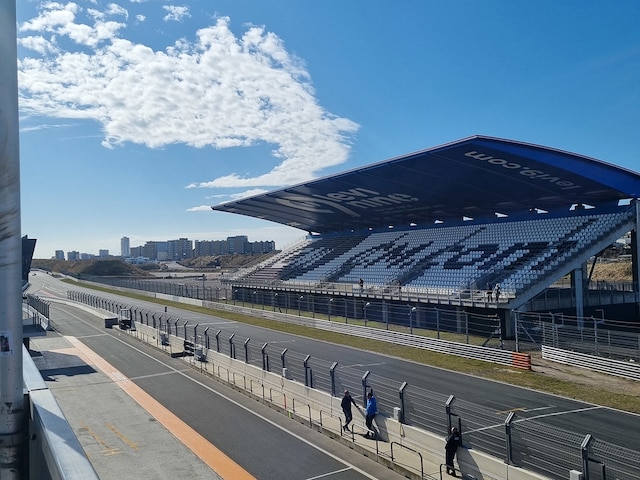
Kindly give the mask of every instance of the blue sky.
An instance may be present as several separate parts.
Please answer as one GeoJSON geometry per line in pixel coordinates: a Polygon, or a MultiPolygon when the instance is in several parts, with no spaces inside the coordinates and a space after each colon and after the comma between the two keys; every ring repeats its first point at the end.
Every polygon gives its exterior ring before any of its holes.
{"type": "Polygon", "coordinates": [[[322,0],[193,0],[181,3],[151,0],[51,2],[17,1],[19,62],[22,234],[38,239],[35,258],[50,258],[56,249],[97,254],[100,248],[119,255],[121,237],[128,236],[135,247],[149,240],[218,240],[235,235],[248,235],[251,241],[274,240],[280,249],[306,232],[263,221],[209,210],[211,205],[297,183],[478,134],[528,142],[582,154],[636,171],[640,169],[640,2],[469,0],[322,0]]]}

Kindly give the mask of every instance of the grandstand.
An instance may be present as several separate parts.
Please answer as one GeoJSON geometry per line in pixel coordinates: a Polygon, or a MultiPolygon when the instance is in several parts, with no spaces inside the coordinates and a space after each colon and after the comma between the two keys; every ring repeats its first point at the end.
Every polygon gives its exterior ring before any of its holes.
{"type": "Polygon", "coordinates": [[[636,240],[640,175],[603,162],[554,149],[487,137],[477,136],[288,188],[212,207],[216,211],[248,215],[307,230],[307,238],[263,263],[237,273],[230,281],[236,291],[249,288],[278,292],[310,292],[332,298],[336,296],[380,298],[406,305],[408,301],[468,311],[498,312],[508,333],[513,313],[549,307],[538,300],[558,279],[571,275],[571,301],[562,311],[580,317],[601,307],[602,295],[591,296],[588,263],[627,232],[632,232],[633,300],[627,295],[607,295],[607,302],[622,307],[610,310],[637,320],[638,245],[636,240]],[[499,283],[500,297],[486,294],[499,283]]]}

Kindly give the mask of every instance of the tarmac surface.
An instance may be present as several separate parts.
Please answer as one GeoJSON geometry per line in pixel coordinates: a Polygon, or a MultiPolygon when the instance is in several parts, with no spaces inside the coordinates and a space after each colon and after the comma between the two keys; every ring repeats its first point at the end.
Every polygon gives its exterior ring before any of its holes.
{"type": "MultiPolygon", "coordinates": [[[[361,439],[362,435],[356,435],[359,448],[355,450],[284,415],[193,370],[181,361],[142,344],[115,329],[108,332],[95,325],[89,313],[78,312],[56,305],[51,308],[56,330],[43,337],[31,339],[30,350],[35,363],[62,410],[99,477],[106,480],[172,478],[209,479],[275,478],[306,479],[397,479],[405,478],[375,461],[375,442],[361,439]],[[369,456],[361,452],[369,448],[369,456]]],[[[429,465],[432,474],[438,471],[438,465],[429,465]]]]}

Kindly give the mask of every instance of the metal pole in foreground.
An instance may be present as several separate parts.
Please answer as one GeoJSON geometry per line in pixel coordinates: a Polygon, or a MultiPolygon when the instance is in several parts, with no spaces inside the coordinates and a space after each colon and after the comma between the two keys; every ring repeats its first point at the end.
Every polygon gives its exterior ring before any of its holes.
{"type": "Polygon", "coordinates": [[[0,0],[0,86],[0,297],[0,479],[21,479],[23,442],[25,437],[22,367],[21,267],[22,245],[20,227],[20,195],[17,59],[16,0],[0,0]]]}

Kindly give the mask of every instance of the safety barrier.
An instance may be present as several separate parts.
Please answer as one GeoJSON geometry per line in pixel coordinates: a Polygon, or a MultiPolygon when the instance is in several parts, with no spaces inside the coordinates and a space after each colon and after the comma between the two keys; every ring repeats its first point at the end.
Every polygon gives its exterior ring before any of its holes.
{"type": "Polygon", "coordinates": [[[530,354],[517,352],[512,352],[512,365],[513,367],[527,370],[531,370],[531,358],[530,354]]]}
{"type": "Polygon", "coordinates": [[[640,365],[635,363],[627,362],[601,357],[576,352],[542,345],[542,358],[560,363],[591,370],[607,374],[638,381],[640,378],[640,365]]]}

